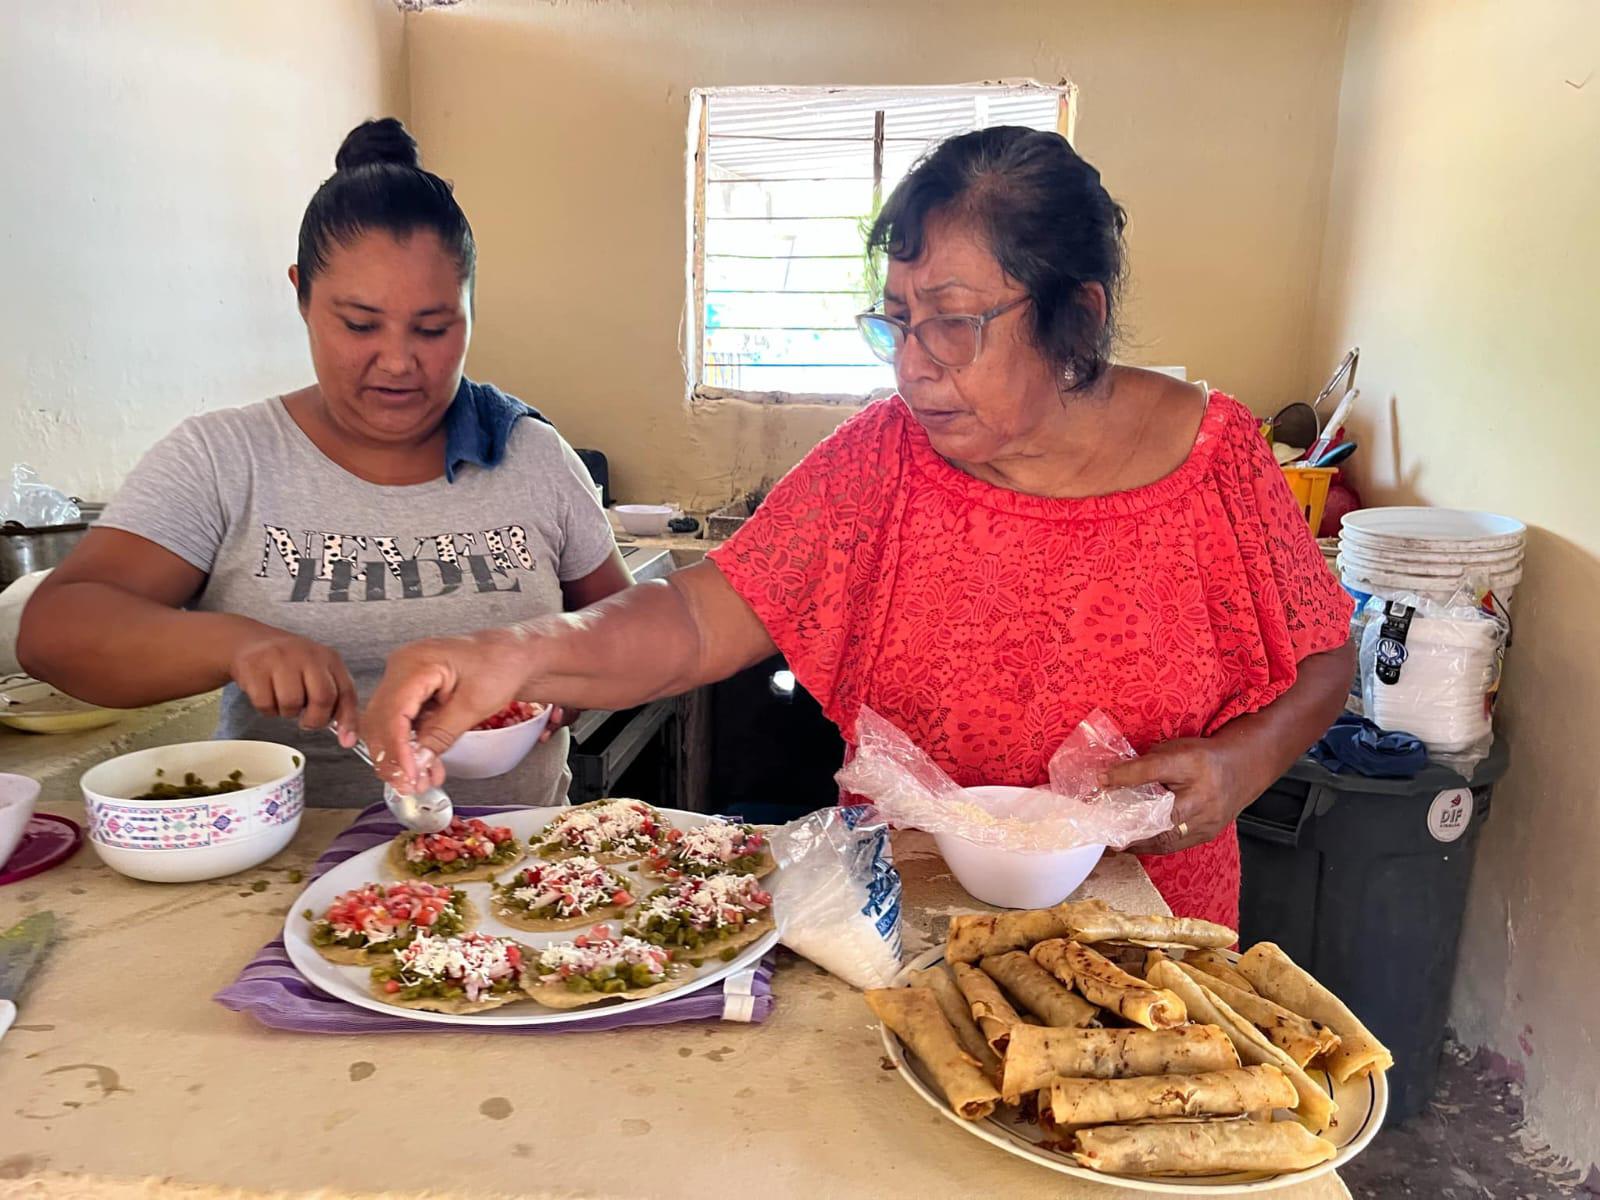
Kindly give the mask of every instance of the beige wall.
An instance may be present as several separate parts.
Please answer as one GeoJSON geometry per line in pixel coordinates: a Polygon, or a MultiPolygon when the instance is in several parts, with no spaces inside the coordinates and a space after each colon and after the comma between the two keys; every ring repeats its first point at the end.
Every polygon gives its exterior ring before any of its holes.
{"type": "Polygon", "coordinates": [[[1305,376],[1347,4],[1240,0],[1181,5],[1168,2],[849,0],[549,4],[523,0],[474,0],[461,7],[423,13],[407,21],[414,122],[430,165],[454,180],[480,240],[479,320],[469,368],[549,410],[573,441],[609,451],[618,492],[633,500],[719,501],[789,467],[845,414],[837,409],[754,410],[741,402],[688,409],[679,346],[685,271],[685,154],[690,88],[742,84],[919,84],[1030,76],[1049,82],[1068,76],[1082,88],[1078,143],[1128,209],[1135,285],[1130,360],[1183,365],[1265,410],[1294,397],[1305,376]]]}
{"type": "Polygon", "coordinates": [[[1468,1044],[1486,1044],[1526,1069],[1530,1116],[1558,1149],[1585,1164],[1600,1158],[1599,1025],[1593,1014],[1600,976],[1595,924],[1600,908],[1600,760],[1595,751],[1600,723],[1600,492],[1596,492],[1600,220],[1600,84],[1594,50],[1600,43],[1600,8],[1587,0],[1549,0],[1534,6],[1458,0],[1357,4],[1349,39],[1313,362],[1329,361],[1348,343],[1362,345],[1356,472],[1373,501],[1481,507],[1516,515],[1532,527],[1499,723],[1512,741],[1514,762],[1482,841],[1453,1003],[1453,1021],[1468,1044]]]}
{"type": "Polygon", "coordinates": [[[143,451],[178,420],[203,408],[239,405],[310,380],[309,360],[286,272],[305,202],[328,173],[342,133],[365,117],[405,109],[403,23],[390,0],[275,0],[271,3],[159,0],[114,4],[55,0],[0,5],[0,244],[5,247],[7,284],[0,292],[0,472],[25,459],[49,481],[90,498],[106,498],[143,451]]]}

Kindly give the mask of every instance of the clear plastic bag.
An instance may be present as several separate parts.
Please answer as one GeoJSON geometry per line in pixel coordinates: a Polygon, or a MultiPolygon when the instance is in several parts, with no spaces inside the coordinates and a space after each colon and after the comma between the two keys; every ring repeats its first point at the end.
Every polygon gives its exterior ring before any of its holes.
{"type": "Polygon", "coordinates": [[[1502,653],[1508,633],[1506,621],[1476,604],[1473,584],[1467,583],[1447,605],[1406,593],[1368,599],[1359,657],[1365,715],[1385,730],[1411,732],[1428,746],[1430,758],[1468,776],[1493,746],[1492,710],[1498,687],[1502,653]]]}
{"type": "Polygon", "coordinates": [[[1101,772],[1113,763],[1137,757],[1111,718],[1097,709],[1061,744],[1049,763],[1049,786],[1011,790],[1008,797],[984,795],[960,787],[899,729],[865,706],[857,722],[857,752],[835,777],[846,791],[872,800],[881,815],[894,825],[956,835],[983,846],[1018,851],[1056,851],[1097,844],[1119,849],[1172,828],[1173,794],[1155,783],[1131,788],[1102,789],[1098,782],[1101,772]]]}
{"type": "Polygon", "coordinates": [[[40,483],[36,472],[25,464],[18,463],[13,466],[11,486],[8,492],[0,495],[0,523],[15,522],[26,527],[37,528],[78,523],[81,519],[81,512],[76,501],[53,487],[40,483]]]}
{"type": "Polygon", "coordinates": [[[772,847],[780,868],[772,885],[774,914],[782,943],[856,988],[888,987],[901,969],[902,941],[900,922],[901,879],[893,863],[888,826],[870,806],[828,808],[799,819],[772,832],[772,847]]]}

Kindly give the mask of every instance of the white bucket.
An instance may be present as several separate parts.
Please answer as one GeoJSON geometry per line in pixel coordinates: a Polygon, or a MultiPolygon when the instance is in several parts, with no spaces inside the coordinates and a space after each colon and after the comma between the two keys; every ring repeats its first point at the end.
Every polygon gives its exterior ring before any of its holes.
{"type": "Polygon", "coordinates": [[[1526,526],[1520,521],[1497,514],[1467,510],[1416,506],[1406,507],[1397,506],[1357,510],[1346,514],[1341,521],[1342,535],[1395,548],[1456,552],[1504,549],[1522,545],[1526,537],[1526,526]]]}

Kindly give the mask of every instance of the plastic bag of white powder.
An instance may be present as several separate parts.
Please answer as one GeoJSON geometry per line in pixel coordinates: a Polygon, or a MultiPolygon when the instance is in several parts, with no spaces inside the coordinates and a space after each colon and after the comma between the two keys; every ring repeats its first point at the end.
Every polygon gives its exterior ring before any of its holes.
{"type": "Polygon", "coordinates": [[[775,918],[782,944],[850,984],[861,989],[890,986],[901,967],[902,946],[900,920],[901,879],[893,863],[888,827],[870,805],[823,809],[779,828],[772,835],[773,850],[781,868],[772,887],[775,918]]]}

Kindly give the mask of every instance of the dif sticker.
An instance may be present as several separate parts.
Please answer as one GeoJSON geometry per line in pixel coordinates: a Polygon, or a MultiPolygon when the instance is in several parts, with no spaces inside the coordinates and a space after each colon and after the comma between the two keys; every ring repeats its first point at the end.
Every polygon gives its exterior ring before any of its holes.
{"type": "Polygon", "coordinates": [[[1445,843],[1453,842],[1462,836],[1470,824],[1474,806],[1473,794],[1469,788],[1443,790],[1432,801],[1427,818],[1427,830],[1435,840],[1445,843]]]}

